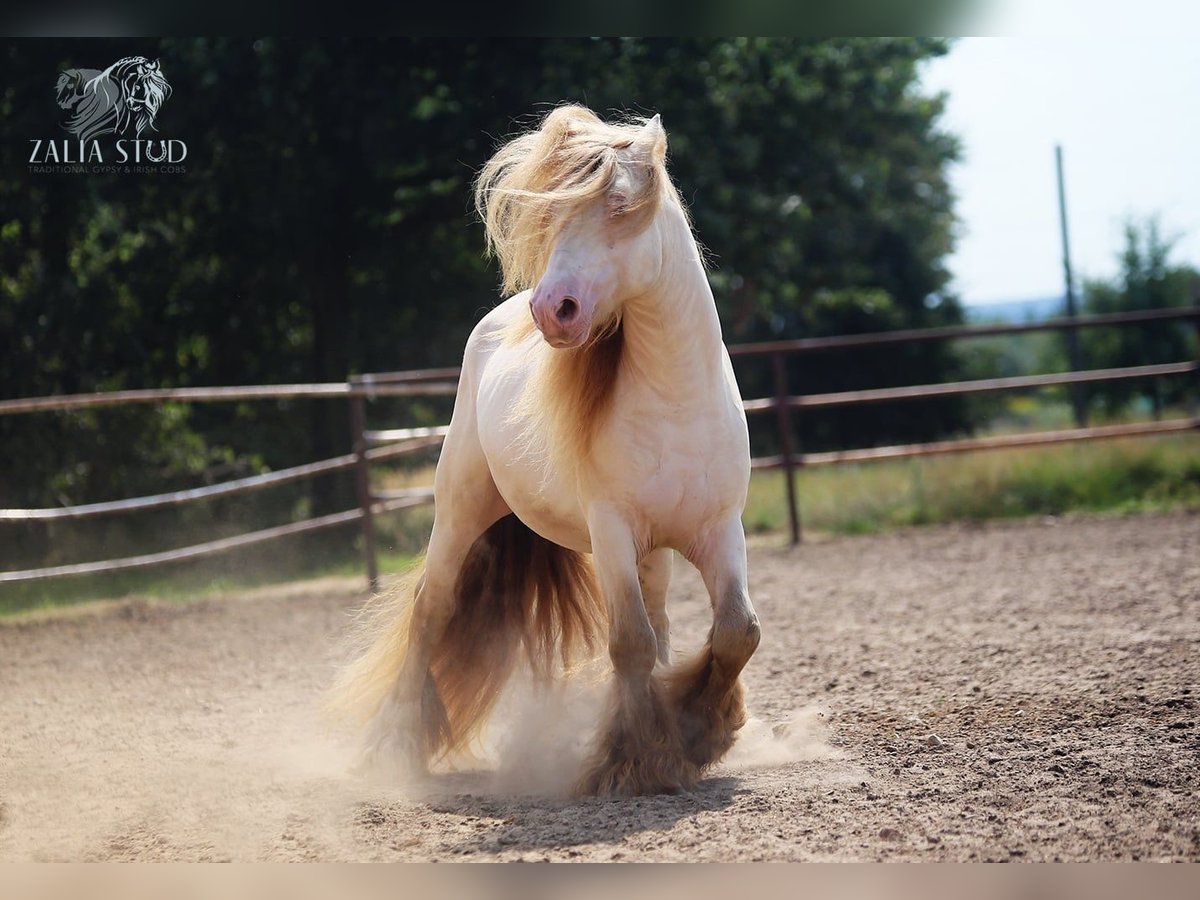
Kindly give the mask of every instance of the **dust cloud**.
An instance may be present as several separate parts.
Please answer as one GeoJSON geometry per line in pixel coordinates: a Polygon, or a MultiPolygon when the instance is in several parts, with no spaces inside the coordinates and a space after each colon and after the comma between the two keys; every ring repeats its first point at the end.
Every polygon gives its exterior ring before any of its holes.
{"type": "Polygon", "coordinates": [[[481,740],[483,758],[493,770],[490,787],[499,794],[557,797],[569,795],[607,710],[611,674],[598,663],[591,663],[551,683],[540,683],[526,667],[514,674],[501,696],[481,740]]]}
{"type": "Polygon", "coordinates": [[[722,768],[731,771],[770,768],[798,762],[840,759],[843,753],[829,743],[829,711],[817,704],[798,708],[774,724],[752,716],[738,733],[736,742],[721,764],[722,768]]]}
{"type": "MultiPolygon", "coordinates": [[[[599,661],[569,677],[550,684],[538,683],[527,670],[517,673],[504,691],[480,742],[480,753],[450,761],[450,768],[490,767],[490,789],[498,794],[559,798],[570,795],[608,710],[612,675],[599,661]]],[[[840,759],[842,753],[830,744],[828,710],[818,705],[801,706],[773,722],[751,715],[718,769],[727,772],[772,768],[798,762],[840,759]]]]}

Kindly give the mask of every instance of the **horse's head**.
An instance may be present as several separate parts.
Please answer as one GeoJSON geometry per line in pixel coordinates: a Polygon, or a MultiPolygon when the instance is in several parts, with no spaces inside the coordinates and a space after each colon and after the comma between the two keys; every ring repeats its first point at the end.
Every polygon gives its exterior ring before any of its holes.
{"type": "Polygon", "coordinates": [[[56,87],[56,94],[59,105],[73,114],[63,126],[81,141],[89,141],[107,134],[124,134],[132,124],[139,136],[147,128],[154,128],[155,119],[161,106],[171,96],[171,89],[158,63],[139,56],[123,58],[103,71],[83,69],[67,69],[59,77],[56,87]]]}
{"type": "Polygon", "coordinates": [[[620,312],[624,299],[645,293],[657,279],[661,268],[662,246],[659,230],[644,221],[631,221],[630,201],[644,192],[653,171],[665,154],[666,138],[658,115],[647,122],[629,146],[618,150],[615,174],[603,196],[569,214],[558,230],[545,271],[530,296],[531,315],[547,342],[556,348],[569,348],[584,344],[595,331],[606,327],[620,312]]]}
{"type": "Polygon", "coordinates": [[[160,62],[156,60],[152,62],[142,57],[132,57],[120,61],[113,67],[112,78],[120,85],[122,98],[125,108],[132,117],[138,136],[148,127],[153,128],[155,119],[161,106],[171,95],[171,88],[161,70],[160,62]]]}
{"type": "Polygon", "coordinates": [[[549,114],[538,130],[517,138],[501,149],[485,168],[477,185],[476,202],[487,226],[489,246],[501,261],[506,290],[531,289],[529,303],[534,323],[551,346],[564,349],[578,347],[614,326],[627,299],[644,294],[658,278],[662,268],[663,238],[656,216],[664,197],[674,193],[665,170],[666,136],[658,115],[639,124],[607,124],[581,106],[562,106],[549,114]]]}

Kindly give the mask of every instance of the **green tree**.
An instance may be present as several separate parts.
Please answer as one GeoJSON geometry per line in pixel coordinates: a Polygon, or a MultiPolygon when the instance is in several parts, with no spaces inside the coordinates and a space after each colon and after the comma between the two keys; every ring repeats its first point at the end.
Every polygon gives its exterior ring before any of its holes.
{"type": "MultiPolygon", "coordinates": [[[[7,397],[138,387],[339,380],[349,373],[456,364],[470,327],[497,298],[496,279],[468,204],[470,180],[498,141],[560,101],[582,102],[606,114],[661,111],[671,138],[671,167],[712,260],[711,275],[728,341],[741,341],[956,323],[962,318],[942,262],[951,245],[952,201],[945,170],[958,146],[938,125],[944,100],[920,92],[920,63],[947,50],[946,42],[928,39],[192,39],[10,42],[3,51],[6,77],[0,109],[0,382],[7,397]],[[103,65],[134,52],[160,59],[175,92],[159,114],[159,135],[188,141],[187,174],[179,176],[40,176],[27,172],[28,139],[62,135],[50,85],[60,68],[103,65]]],[[[37,506],[130,496],[328,456],[347,448],[344,404],[312,402],[0,418],[0,506],[37,506]]],[[[792,388],[809,392],[942,380],[959,372],[949,347],[923,343],[849,358],[831,355],[794,361],[792,388]]],[[[834,412],[803,423],[809,448],[930,437],[969,426],[962,403],[949,400],[834,412]]],[[[315,509],[351,504],[349,484],[324,479],[306,501],[315,509]]],[[[748,366],[739,374],[749,395],[769,391],[765,367],[748,366]]],[[[434,403],[403,410],[407,416],[444,421],[449,409],[434,403]]],[[[281,494],[281,511],[300,500],[281,494]]]]}
{"type": "MultiPolygon", "coordinates": [[[[1173,242],[1162,235],[1157,219],[1151,218],[1142,222],[1127,221],[1124,231],[1125,244],[1119,256],[1120,272],[1113,281],[1092,280],[1085,283],[1083,305],[1086,312],[1096,314],[1188,306],[1200,282],[1200,274],[1192,266],[1173,264],[1170,260],[1173,242]]],[[[1123,367],[1184,361],[1193,354],[1188,323],[1164,322],[1118,328],[1087,329],[1081,332],[1082,349],[1089,368],[1123,367]]],[[[1191,379],[1178,377],[1101,383],[1089,389],[1090,399],[1109,415],[1119,415],[1139,398],[1149,404],[1156,418],[1161,417],[1164,406],[1181,402],[1193,387],[1191,379]]]]}

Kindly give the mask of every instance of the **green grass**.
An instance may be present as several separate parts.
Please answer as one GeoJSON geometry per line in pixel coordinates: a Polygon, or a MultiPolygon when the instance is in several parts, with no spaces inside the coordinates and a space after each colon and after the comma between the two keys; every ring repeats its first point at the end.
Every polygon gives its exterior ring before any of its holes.
{"type": "MultiPolygon", "coordinates": [[[[803,525],[806,530],[843,534],[873,533],[896,527],[958,521],[1083,512],[1160,510],[1181,506],[1200,506],[1200,434],[1189,433],[1151,438],[1135,438],[1041,447],[994,450],[909,460],[816,467],[797,473],[797,488],[803,525]]],[[[759,533],[783,530],[787,523],[782,472],[755,473],[744,519],[748,532],[759,533]]]]}

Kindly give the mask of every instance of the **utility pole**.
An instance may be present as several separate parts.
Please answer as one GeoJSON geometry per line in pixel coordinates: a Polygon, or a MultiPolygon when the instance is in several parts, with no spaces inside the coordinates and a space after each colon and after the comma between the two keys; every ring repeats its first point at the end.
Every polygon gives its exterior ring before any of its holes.
{"type": "MultiPolygon", "coordinates": [[[[1063,169],[1063,155],[1061,145],[1055,145],[1058,195],[1066,295],[1066,316],[1072,320],[1078,315],[1070,255],[1063,169]]],[[[1083,384],[1073,384],[1072,389],[1072,400],[1076,425],[1081,428],[1086,426],[1087,422],[1086,402],[1083,384]]],[[[1081,371],[1083,368],[1077,328],[1073,327],[1066,330],[1069,362],[1072,371],[1081,371]]]]}

